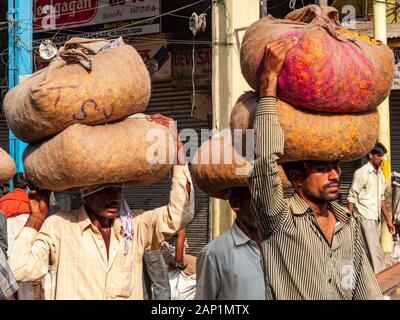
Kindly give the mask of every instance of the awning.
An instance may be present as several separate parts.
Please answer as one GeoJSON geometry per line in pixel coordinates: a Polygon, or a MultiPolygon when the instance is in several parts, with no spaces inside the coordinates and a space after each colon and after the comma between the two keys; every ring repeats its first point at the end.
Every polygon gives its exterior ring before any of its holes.
{"type": "MultiPolygon", "coordinates": [[[[373,26],[373,22],[369,21],[356,21],[356,25],[354,29],[349,29],[364,35],[366,35],[370,37],[374,37],[373,26]]],[[[400,23],[395,23],[393,24],[387,24],[387,38],[389,39],[396,38],[400,38],[400,23]]]]}

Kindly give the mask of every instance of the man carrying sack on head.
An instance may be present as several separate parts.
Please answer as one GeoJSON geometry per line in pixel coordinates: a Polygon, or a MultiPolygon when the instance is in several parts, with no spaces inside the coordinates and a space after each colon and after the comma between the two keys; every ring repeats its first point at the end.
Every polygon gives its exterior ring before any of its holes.
{"type": "MultiPolygon", "coordinates": [[[[17,240],[10,258],[10,266],[18,281],[31,281],[39,278],[46,274],[49,264],[55,271],[55,280],[49,287],[45,286],[45,299],[91,299],[95,300],[110,299],[143,299],[142,272],[143,253],[145,248],[158,249],[162,241],[172,236],[192,220],[194,212],[194,193],[190,174],[184,159],[181,143],[178,138],[177,148],[178,152],[177,163],[173,167],[172,185],[168,205],[134,216],[121,194],[121,185],[115,184],[92,186],[80,189],[84,204],[81,208],[65,213],[53,215],[44,221],[48,211],[49,191],[35,190],[31,192],[29,202],[32,213],[17,240]]],[[[167,126],[172,120],[161,115],[149,116],[149,120],[167,126]]]]}
{"type": "Polygon", "coordinates": [[[274,41],[267,45],[261,79],[260,98],[257,109],[255,124],[255,164],[249,180],[252,200],[251,209],[256,218],[264,260],[264,268],[267,299],[308,299],[312,300],[327,299],[382,299],[382,295],[364,250],[362,235],[360,228],[354,217],[344,208],[334,201],[338,198],[340,170],[337,161],[300,161],[282,164],[286,174],[295,189],[295,194],[287,200],[284,199],[282,184],[278,174],[278,160],[282,157],[284,150],[284,136],[278,120],[276,106],[277,80],[282,68],[286,54],[297,42],[296,37],[274,41]]]}

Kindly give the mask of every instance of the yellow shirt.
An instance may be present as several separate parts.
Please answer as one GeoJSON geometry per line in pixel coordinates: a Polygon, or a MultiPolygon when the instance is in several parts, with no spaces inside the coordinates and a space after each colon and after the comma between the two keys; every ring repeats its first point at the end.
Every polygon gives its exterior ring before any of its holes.
{"type": "Polygon", "coordinates": [[[112,229],[108,258],[104,241],[100,233],[90,220],[84,207],[65,213],[53,215],[47,219],[39,232],[26,226],[17,238],[9,262],[17,281],[32,281],[40,278],[46,274],[50,265],[55,272],[55,281],[45,291],[46,299],[91,299],[95,300],[110,299],[143,299],[142,268],[142,261],[143,251],[148,248],[152,250],[158,249],[162,241],[170,237],[191,222],[194,212],[194,193],[189,171],[187,166],[174,166],[169,203],[165,206],[144,213],[133,218],[133,236],[128,253],[124,252],[123,228],[119,219],[115,220],[112,229]],[[188,180],[191,185],[190,197],[187,193],[186,184],[188,180]]]}

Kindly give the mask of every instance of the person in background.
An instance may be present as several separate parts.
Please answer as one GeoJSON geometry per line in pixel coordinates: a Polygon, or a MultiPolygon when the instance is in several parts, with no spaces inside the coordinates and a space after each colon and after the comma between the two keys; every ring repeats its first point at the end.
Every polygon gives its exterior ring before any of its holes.
{"type": "Polygon", "coordinates": [[[7,219],[4,213],[0,211],[0,251],[1,249],[6,257],[7,257],[8,244],[7,225],[7,219]]]}
{"type": "Polygon", "coordinates": [[[71,196],[69,192],[63,192],[53,191],[50,195],[49,209],[48,216],[50,216],[55,213],[69,212],[72,208],[72,200],[71,196]]]}
{"type": "Polygon", "coordinates": [[[186,253],[186,249],[189,248],[186,239],[186,228],[179,230],[177,237],[175,247],[171,246],[164,242],[163,250],[166,249],[171,253],[166,255],[166,261],[168,265],[168,274],[171,291],[171,300],[194,300],[196,289],[196,257],[186,253]]]}
{"type": "Polygon", "coordinates": [[[368,161],[365,165],[355,171],[352,185],[349,192],[348,203],[348,208],[351,214],[352,212],[360,222],[362,234],[365,246],[366,253],[373,269],[376,274],[385,269],[385,259],[383,250],[380,243],[381,227],[381,212],[385,218],[390,233],[394,234],[395,230],[390,213],[388,211],[385,204],[385,196],[386,184],[384,175],[380,167],[387,151],[383,144],[377,142],[374,147],[367,155],[368,161]]]}
{"type": "Polygon", "coordinates": [[[265,286],[261,255],[259,245],[260,242],[256,225],[250,211],[250,190],[246,187],[234,188],[229,191],[229,202],[232,209],[236,214],[237,217],[231,228],[209,243],[202,250],[197,258],[196,270],[197,280],[195,299],[202,300],[265,300],[265,286]]]}
{"type": "Polygon", "coordinates": [[[3,252],[3,250],[0,250],[0,300],[15,300],[16,298],[17,293],[18,289],[18,285],[14,277],[14,276],[9,267],[6,256],[3,252]]]}
{"type": "Polygon", "coordinates": [[[18,285],[11,271],[7,262],[7,251],[8,247],[7,232],[7,222],[6,217],[4,213],[0,211],[0,300],[16,300],[17,296],[18,285]]]}
{"type": "Polygon", "coordinates": [[[184,228],[178,231],[176,242],[174,262],[171,268],[171,259],[168,259],[168,266],[165,260],[162,249],[153,251],[147,250],[144,252],[143,261],[144,273],[143,271],[144,279],[144,283],[146,295],[146,299],[151,300],[171,300],[171,291],[169,275],[169,269],[183,270],[188,266],[185,262],[186,229],[184,228]]]}
{"type": "MultiPolygon", "coordinates": [[[[10,255],[14,246],[15,240],[20,233],[27,221],[30,215],[30,210],[27,190],[28,184],[22,172],[17,172],[13,178],[13,191],[8,193],[0,199],[0,211],[4,212],[7,218],[7,233],[8,247],[7,254],[10,255]]],[[[19,283],[18,298],[20,300],[34,300],[35,296],[32,282],[26,282],[24,283],[19,283]]]]}

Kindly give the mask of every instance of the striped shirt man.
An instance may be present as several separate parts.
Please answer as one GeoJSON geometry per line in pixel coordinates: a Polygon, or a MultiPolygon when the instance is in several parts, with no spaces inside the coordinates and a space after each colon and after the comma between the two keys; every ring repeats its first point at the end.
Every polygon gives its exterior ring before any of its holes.
{"type": "Polygon", "coordinates": [[[328,299],[332,300],[341,299],[383,299],[372,269],[365,254],[359,226],[347,210],[334,202],[329,202],[329,209],[334,213],[336,220],[332,245],[327,242],[313,211],[300,196],[296,194],[287,200],[284,199],[282,186],[279,178],[277,161],[282,156],[284,148],[284,136],[278,120],[276,108],[276,98],[272,97],[260,98],[255,123],[256,146],[255,151],[256,159],[252,173],[249,179],[249,184],[252,195],[252,211],[256,218],[261,238],[266,287],[266,299],[313,299],[321,300],[328,299]]]}

